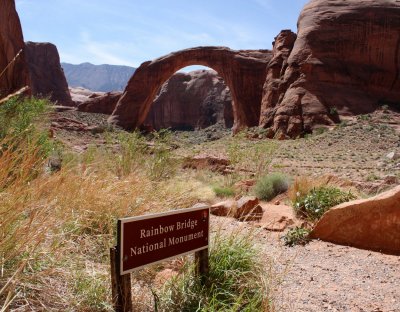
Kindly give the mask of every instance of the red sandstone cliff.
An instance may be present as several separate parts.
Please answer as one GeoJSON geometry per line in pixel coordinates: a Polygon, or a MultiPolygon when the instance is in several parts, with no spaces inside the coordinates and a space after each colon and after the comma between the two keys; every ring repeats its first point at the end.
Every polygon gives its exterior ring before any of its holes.
{"type": "Polygon", "coordinates": [[[27,66],[25,61],[24,50],[24,41],[19,18],[15,8],[15,4],[14,0],[0,0],[0,74],[21,50],[22,51],[18,58],[8,67],[0,77],[0,98],[16,91],[26,86],[30,86],[27,66]]]}
{"type": "Polygon", "coordinates": [[[59,54],[56,45],[49,43],[45,43],[27,42],[25,50],[27,63],[28,63],[33,95],[38,96],[49,97],[50,100],[60,105],[73,106],[66,79],[60,64],[59,54]]]}
{"type": "Polygon", "coordinates": [[[205,70],[201,70],[188,73],[179,72],[174,75],[164,84],[153,102],[145,123],[156,129],[166,128],[179,129],[185,129],[204,128],[219,122],[224,122],[226,127],[232,127],[233,123],[232,101],[229,89],[215,71],[205,70]]]}
{"type": "Polygon", "coordinates": [[[327,0],[312,0],[304,8],[299,17],[297,38],[293,44],[294,34],[285,31],[276,38],[273,57],[267,68],[267,74],[261,107],[260,126],[271,127],[277,135],[294,137],[309,132],[318,124],[330,125],[338,121],[340,116],[360,114],[371,112],[383,103],[400,103],[400,2],[396,0],[377,1],[373,0],[327,0]]]}
{"type": "MultiPolygon", "coordinates": [[[[219,122],[223,122],[226,127],[232,127],[233,123],[233,115],[231,95],[229,89],[215,71],[205,70],[201,70],[188,73],[179,72],[172,76],[160,89],[151,107],[145,123],[155,129],[167,128],[180,129],[185,129],[204,128],[219,122]]],[[[97,113],[110,114],[113,112],[122,92],[93,92],[89,90],[81,88],[71,88],[70,90],[75,106],[81,111],[97,113]]]]}

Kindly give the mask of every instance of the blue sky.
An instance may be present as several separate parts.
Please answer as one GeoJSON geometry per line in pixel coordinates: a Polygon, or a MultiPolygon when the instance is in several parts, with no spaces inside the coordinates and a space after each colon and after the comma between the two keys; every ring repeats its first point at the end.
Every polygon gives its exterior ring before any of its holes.
{"type": "Polygon", "coordinates": [[[17,10],[21,20],[25,41],[51,42],[57,45],[62,61],[77,64],[82,63],[127,65],[138,67],[141,63],[181,49],[204,45],[226,46],[235,49],[270,49],[273,39],[281,29],[291,29],[296,32],[297,18],[302,8],[309,0],[112,0],[16,0],[17,10]]]}

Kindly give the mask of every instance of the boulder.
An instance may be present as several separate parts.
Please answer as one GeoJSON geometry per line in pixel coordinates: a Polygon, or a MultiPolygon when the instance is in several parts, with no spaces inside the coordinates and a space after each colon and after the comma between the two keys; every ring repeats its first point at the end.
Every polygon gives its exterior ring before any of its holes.
{"type": "Polygon", "coordinates": [[[92,113],[111,114],[114,109],[117,102],[122,93],[117,91],[113,92],[95,92],[84,88],[78,87],[73,88],[69,88],[73,103],[77,108],[80,111],[92,113]]]}
{"type": "Polygon", "coordinates": [[[48,97],[51,101],[60,105],[73,106],[73,104],[66,79],[62,67],[61,69],[59,54],[56,46],[51,43],[45,43],[27,42],[25,45],[25,52],[26,60],[28,64],[32,90],[33,95],[41,97],[48,97]]]}
{"type": "Polygon", "coordinates": [[[218,122],[224,123],[226,127],[231,128],[233,124],[233,116],[231,95],[229,89],[215,71],[209,70],[199,70],[187,73],[179,72],[173,75],[161,88],[158,94],[155,98],[145,121],[145,125],[151,125],[154,129],[171,128],[175,130],[191,130],[199,128],[206,128],[218,122]]]}
{"type": "Polygon", "coordinates": [[[400,51],[400,1],[350,0],[311,0],[304,8],[299,17],[297,39],[294,34],[287,31],[282,32],[275,40],[272,58],[268,66],[261,107],[260,127],[270,128],[280,137],[288,136],[294,138],[305,133],[309,133],[317,125],[331,125],[340,121],[340,118],[353,115],[370,113],[384,103],[400,103],[400,84],[399,67],[400,51]]]}
{"type": "Polygon", "coordinates": [[[218,216],[227,216],[234,212],[234,211],[236,208],[236,202],[233,200],[225,200],[227,201],[220,202],[215,204],[211,206],[210,211],[211,214],[218,216]]]}
{"type": "Polygon", "coordinates": [[[121,92],[116,91],[114,92],[108,92],[100,94],[97,92],[92,94],[87,100],[80,104],[78,104],[77,108],[79,111],[95,113],[107,114],[111,114],[115,107],[121,95],[121,92]]]}
{"type": "Polygon", "coordinates": [[[221,156],[203,155],[200,154],[193,157],[187,157],[183,163],[183,167],[184,169],[188,168],[197,170],[208,169],[212,171],[216,171],[222,173],[224,173],[230,164],[230,160],[226,158],[221,156]]]}
{"type": "Polygon", "coordinates": [[[400,254],[400,186],[388,191],[371,198],[358,200],[345,203],[332,208],[322,216],[311,233],[311,238],[318,238],[322,240],[344,245],[348,245],[360,248],[379,251],[396,254],[400,254]]]}
{"type": "Polygon", "coordinates": [[[259,200],[257,197],[251,196],[244,196],[237,201],[237,207],[234,216],[237,219],[241,221],[256,221],[261,219],[263,214],[263,210],[261,206],[259,204],[259,200]]]}
{"type": "Polygon", "coordinates": [[[301,223],[297,219],[294,212],[292,207],[284,205],[278,204],[279,205],[267,204],[266,203],[261,205],[264,212],[262,217],[258,224],[260,227],[269,231],[276,231],[280,232],[283,231],[289,227],[293,226],[301,223]]]}
{"type": "Polygon", "coordinates": [[[24,41],[20,21],[15,6],[15,0],[0,0],[0,75],[0,99],[21,89],[26,86],[30,86],[29,71],[25,59],[24,41]]]}

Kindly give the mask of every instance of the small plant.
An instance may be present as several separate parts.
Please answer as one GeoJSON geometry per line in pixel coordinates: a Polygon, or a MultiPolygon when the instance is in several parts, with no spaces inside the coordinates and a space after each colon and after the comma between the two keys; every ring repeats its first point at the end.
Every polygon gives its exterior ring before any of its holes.
{"type": "Polygon", "coordinates": [[[369,121],[371,119],[371,115],[369,114],[363,114],[365,115],[361,115],[357,116],[357,119],[363,121],[369,121]]]}
{"type": "Polygon", "coordinates": [[[329,110],[330,115],[337,115],[338,113],[337,108],[335,107],[331,107],[329,110]]]}
{"type": "Polygon", "coordinates": [[[288,179],[286,176],[280,173],[274,173],[261,177],[258,181],[255,186],[255,193],[258,198],[263,200],[267,200],[267,201],[272,199],[276,196],[287,191],[289,186],[288,179]]]}
{"type": "Polygon", "coordinates": [[[378,180],[379,180],[379,176],[378,176],[374,173],[372,173],[368,175],[366,179],[368,182],[372,182],[378,180]]]}
{"type": "Polygon", "coordinates": [[[324,133],[328,130],[326,127],[317,127],[319,128],[315,128],[313,132],[314,135],[320,135],[324,133]]]}
{"type": "Polygon", "coordinates": [[[307,244],[310,240],[309,236],[310,232],[310,230],[302,227],[296,227],[294,228],[289,230],[283,238],[286,246],[292,247],[296,245],[303,245],[307,244]]]}
{"type": "Polygon", "coordinates": [[[387,112],[389,108],[389,105],[385,104],[383,106],[382,104],[382,109],[384,113],[388,113],[387,112]]]}
{"type": "Polygon", "coordinates": [[[151,153],[150,157],[148,161],[149,175],[152,180],[161,180],[169,178],[175,173],[176,167],[176,160],[172,159],[171,144],[171,136],[169,132],[160,133],[156,135],[154,142],[154,147],[151,153]]]}
{"type": "Polygon", "coordinates": [[[231,197],[235,195],[235,190],[231,187],[224,187],[216,186],[212,188],[216,196],[221,197],[231,197]]]}
{"type": "Polygon", "coordinates": [[[160,299],[159,311],[172,312],[177,311],[197,311],[201,312],[212,311],[265,311],[267,303],[267,290],[265,278],[266,273],[263,269],[263,265],[260,261],[260,251],[256,246],[250,234],[236,233],[238,235],[231,235],[227,236],[217,232],[211,247],[209,262],[209,278],[206,286],[202,286],[199,279],[195,276],[193,266],[186,265],[178,276],[165,285],[159,297],[160,299]]]}
{"type": "Polygon", "coordinates": [[[294,203],[294,208],[296,212],[299,216],[304,217],[312,221],[316,221],[328,210],[332,207],[348,201],[352,200],[356,198],[350,191],[348,192],[341,191],[340,189],[333,187],[325,186],[313,188],[307,195],[303,196],[299,193],[294,203]]]}

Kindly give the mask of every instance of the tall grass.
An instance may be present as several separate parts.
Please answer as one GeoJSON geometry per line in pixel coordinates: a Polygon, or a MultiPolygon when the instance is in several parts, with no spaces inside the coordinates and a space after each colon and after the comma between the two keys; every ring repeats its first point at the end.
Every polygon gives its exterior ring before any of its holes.
{"type": "Polygon", "coordinates": [[[184,311],[188,312],[197,311],[270,311],[268,304],[267,274],[260,260],[260,251],[254,241],[252,233],[233,233],[225,235],[218,231],[215,235],[211,245],[209,263],[210,270],[207,283],[203,287],[194,273],[194,266],[186,264],[178,275],[165,285],[160,297],[159,311],[184,311]]]}
{"type": "Polygon", "coordinates": [[[203,198],[204,193],[199,186],[175,176],[174,167],[165,165],[172,159],[163,140],[160,144],[155,137],[152,144],[145,144],[144,139],[137,134],[122,134],[117,140],[117,148],[103,149],[90,149],[81,156],[56,150],[65,156],[61,170],[55,173],[45,170],[48,156],[54,152],[55,144],[48,138],[46,121],[47,103],[41,100],[31,99],[14,99],[0,107],[0,169],[0,310],[10,305],[13,309],[97,311],[110,311],[110,296],[108,251],[115,243],[116,220],[121,217],[131,216],[173,208],[189,207],[203,198]]]}

